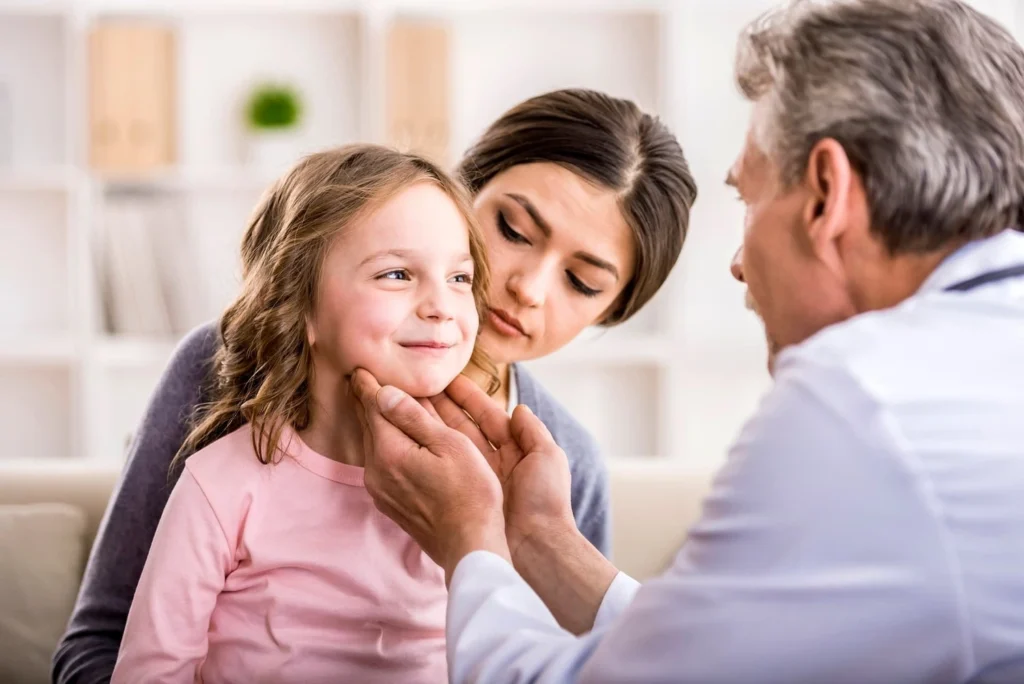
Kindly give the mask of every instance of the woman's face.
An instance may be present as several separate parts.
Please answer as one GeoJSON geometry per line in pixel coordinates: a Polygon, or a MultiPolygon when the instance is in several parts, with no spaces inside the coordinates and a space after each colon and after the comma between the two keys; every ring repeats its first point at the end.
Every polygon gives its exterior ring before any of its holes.
{"type": "Polygon", "coordinates": [[[588,326],[598,323],[609,313],[634,274],[635,246],[632,233],[621,212],[614,192],[588,182],[571,171],[550,162],[518,165],[494,177],[476,196],[474,206],[484,234],[492,274],[488,312],[480,328],[479,341],[495,363],[504,364],[544,357],[565,345],[588,326]]]}

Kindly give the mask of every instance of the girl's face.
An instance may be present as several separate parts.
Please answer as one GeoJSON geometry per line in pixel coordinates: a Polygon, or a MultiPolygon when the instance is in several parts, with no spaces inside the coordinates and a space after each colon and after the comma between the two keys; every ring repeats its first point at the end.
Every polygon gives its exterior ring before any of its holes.
{"type": "Polygon", "coordinates": [[[392,384],[416,397],[438,395],[466,366],[473,350],[479,319],[471,288],[475,267],[470,255],[468,226],[457,208],[444,192],[427,181],[406,188],[373,212],[352,223],[333,241],[325,260],[314,318],[309,325],[317,374],[330,371],[343,376],[360,366],[371,372],[382,385],[392,384]]]}
{"type": "Polygon", "coordinates": [[[477,195],[474,206],[484,234],[492,277],[488,300],[489,308],[480,330],[480,342],[494,362],[503,364],[542,357],[564,346],[585,328],[601,321],[611,311],[634,272],[635,244],[614,192],[590,183],[566,168],[550,163],[518,165],[494,177],[477,195]]]}

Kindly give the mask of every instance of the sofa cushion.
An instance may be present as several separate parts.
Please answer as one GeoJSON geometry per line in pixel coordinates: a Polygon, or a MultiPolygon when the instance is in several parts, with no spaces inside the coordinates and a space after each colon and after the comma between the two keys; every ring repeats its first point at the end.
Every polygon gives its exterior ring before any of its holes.
{"type": "Polygon", "coordinates": [[[61,503],[39,503],[20,505],[0,505],[0,682],[49,682],[51,655],[65,628],[76,598],[84,562],[87,527],[86,515],[77,507],[61,503]]]}

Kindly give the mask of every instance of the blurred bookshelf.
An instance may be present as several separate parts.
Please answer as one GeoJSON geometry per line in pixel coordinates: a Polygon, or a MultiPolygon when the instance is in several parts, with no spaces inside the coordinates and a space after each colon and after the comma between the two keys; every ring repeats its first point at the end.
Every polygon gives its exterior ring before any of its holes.
{"type": "Polygon", "coordinates": [[[680,135],[701,189],[683,260],[665,288],[637,318],[615,329],[590,331],[551,357],[526,364],[597,438],[607,456],[716,460],[766,385],[758,324],[741,308],[742,290],[728,279],[727,264],[740,239],[742,213],[718,189],[746,128],[746,110],[730,79],[734,34],[769,1],[731,3],[661,0],[0,0],[0,105],[10,109],[7,158],[0,138],[0,427],[5,433],[46,432],[46,439],[5,442],[0,458],[47,458],[118,462],[175,345],[189,328],[217,317],[238,289],[238,244],[253,205],[283,167],[249,162],[241,105],[255,84],[269,79],[289,83],[301,93],[305,119],[292,142],[294,155],[333,145],[365,139],[418,149],[449,165],[497,115],[523,98],[559,87],[591,87],[629,98],[661,117],[680,135]]]}

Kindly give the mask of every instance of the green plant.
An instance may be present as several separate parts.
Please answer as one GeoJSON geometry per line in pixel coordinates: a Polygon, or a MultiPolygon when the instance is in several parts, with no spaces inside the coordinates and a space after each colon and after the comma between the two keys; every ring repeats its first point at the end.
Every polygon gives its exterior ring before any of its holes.
{"type": "Polygon", "coordinates": [[[272,129],[279,130],[294,127],[298,122],[302,114],[302,104],[298,93],[293,89],[287,86],[274,84],[264,84],[257,87],[250,96],[246,110],[247,119],[250,127],[257,130],[266,129],[272,129]]]}

